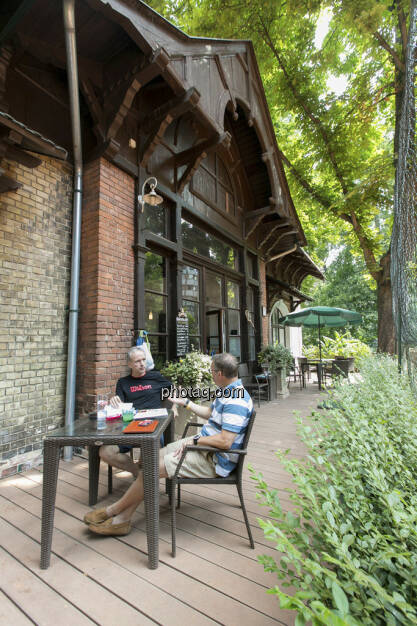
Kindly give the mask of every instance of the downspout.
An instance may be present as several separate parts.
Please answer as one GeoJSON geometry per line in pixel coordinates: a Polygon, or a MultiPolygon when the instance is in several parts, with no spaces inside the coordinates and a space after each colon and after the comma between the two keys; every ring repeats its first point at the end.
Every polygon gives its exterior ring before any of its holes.
{"type": "MultiPolygon", "coordinates": [[[[72,243],[71,278],[70,293],[67,368],[66,393],[65,425],[70,428],[74,422],[76,378],[77,345],[80,266],[81,217],[82,201],[82,158],[78,76],[77,63],[75,21],[74,0],[63,0],[63,13],[67,61],[67,70],[72,130],[74,169],[72,243]]],[[[68,461],[72,458],[72,447],[64,447],[64,459],[68,461]]]]}

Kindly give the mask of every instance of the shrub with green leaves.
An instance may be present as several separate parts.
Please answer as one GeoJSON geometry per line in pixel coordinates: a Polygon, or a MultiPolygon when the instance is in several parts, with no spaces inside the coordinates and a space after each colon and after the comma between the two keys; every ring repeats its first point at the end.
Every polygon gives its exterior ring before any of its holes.
{"type": "Polygon", "coordinates": [[[167,363],[165,367],[161,369],[161,373],[169,379],[176,386],[180,386],[186,388],[207,388],[214,384],[211,373],[211,357],[199,352],[191,352],[178,360],[167,363]]]}
{"type": "Polygon", "coordinates": [[[276,572],[281,583],[270,591],[279,597],[281,608],[297,610],[297,626],[305,623],[342,625],[351,624],[382,625],[417,624],[417,404],[407,378],[398,374],[396,363],[389,356],[365,358],[361,367],[362,380],[357,384],[337,383],[325,405],[333,408],[314,412],[304,423],[300,420],[299,432],[309,451],[305,460],[289,459],[287,450],[276,453],[296,485],[290,496],[295,506],[295,513],[284,512],[276,491],[268,488],[261,475],[251,470],[260,490],[259,498],[269,509],[269,520],[259,520],[266,537],[273,541],[282,555],[277,561],[267,556],[259,557],[266,570],[276,572]],[[291,596],[284,591],[289,585],[296,589],[291,596]]]}
{"type": "Polygon", "coordinates": [[[274,345],[266,345],[258,355],[258,364],[262,366],[262,364],[267,363],[269,367],[269,371],[273,374],[282,368],[290,369],[293,362],[294,358],[290,350],[283,345],[276,342],[274,345]]]}

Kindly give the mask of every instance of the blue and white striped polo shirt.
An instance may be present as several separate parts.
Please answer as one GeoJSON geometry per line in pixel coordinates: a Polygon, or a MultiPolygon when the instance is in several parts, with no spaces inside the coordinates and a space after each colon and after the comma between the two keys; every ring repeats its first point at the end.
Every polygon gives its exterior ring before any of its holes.
{"type": "MultiPolygon", "coordinates": [[[[209,420],[203,427],[201,431],[201,436],[209,436],[217,434],[223,429],[237,434],[231,448],[237,449],[241,448],[247,426],[253,410],[253,403],[249,394],[242,384],[241,380],[238,379],[225,388],[221,397],[217,397],[211,406],[212,412],[209,420]]],[[[219,476],[226,477],[235,469],[238,459],[238,455],[219,452],[214,454],[216,462],[216,472],[219,476]]]]}

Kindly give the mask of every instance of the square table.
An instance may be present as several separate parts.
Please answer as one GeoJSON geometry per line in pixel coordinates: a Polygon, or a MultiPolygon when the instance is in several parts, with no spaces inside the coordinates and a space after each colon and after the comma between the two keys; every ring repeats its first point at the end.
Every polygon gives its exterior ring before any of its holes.
{"type": "Polygon", "coordinates": [[[141,448],[143,464],[144,496],[149,568],[154,569],[158,568],[159,554],[159,442],[161,434],[167,429],[168,441],[173,440],[174,428],[173,414],[170,409],[167,417],[158,418],[158,425],[153,433],[124,434],[123,429],[128,425],[120,420],[105,421],[104,428],[99,428],[96,419],[86,418],[75,420],[73,425],[55,429],[44,438],[43,446],[44,452],[41,543],[41,551],[40,568],[45,569],[49,568],[52,539],[60,449],[65,446],[87,446],[89,450],[89,505],[95,504],[97,500],[99,464],[100,464],[99,449],[100,445],[127,445],[141,448]]]}

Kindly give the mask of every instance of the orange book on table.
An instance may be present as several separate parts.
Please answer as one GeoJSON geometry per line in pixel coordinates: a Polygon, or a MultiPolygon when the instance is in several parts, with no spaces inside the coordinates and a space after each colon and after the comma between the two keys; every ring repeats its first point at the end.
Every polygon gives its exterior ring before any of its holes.
{"type": "Polygon", "coordinates": [[[154,432],[158,425],[158,420],[141,420],[143,421],[134,420],[122,431],[125,433],[141,433],[154,432]]]}

